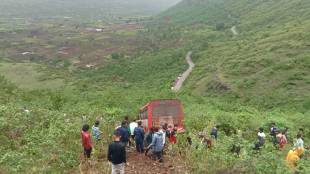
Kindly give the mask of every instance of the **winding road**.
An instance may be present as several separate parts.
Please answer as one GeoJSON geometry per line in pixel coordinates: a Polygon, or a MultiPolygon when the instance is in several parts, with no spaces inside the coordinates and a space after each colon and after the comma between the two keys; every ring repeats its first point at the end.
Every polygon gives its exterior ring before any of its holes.
{"type": "Polygon", "coordinates": [[[182,87],[184,82],[188,77],[192,71],[195,66],[195,64],[193,62],[191,56],[192,58],[192,52],[190,52],[192,51],[188,52],[186,56],[186,60],[189,66],[187,70],[180,76],[178,78],[174,86],[171,88],[173,92],[178,92],[182,87]]]}

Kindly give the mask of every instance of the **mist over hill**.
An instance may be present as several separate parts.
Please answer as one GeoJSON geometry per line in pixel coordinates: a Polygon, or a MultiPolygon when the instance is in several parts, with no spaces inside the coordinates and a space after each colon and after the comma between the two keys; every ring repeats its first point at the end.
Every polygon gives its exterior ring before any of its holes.
{"type": "Polygon", "coordinates": [[[86,0],[20,0],[16,1],[8,0],[0,0],[0,13],[1,17],[29,17],[36,18],[67,17],[77,17],[89,19],[99,19],[103,17],[110,16],[143,15],[153,15],[158,13],[176,4],[179,0],[86,0]]]}

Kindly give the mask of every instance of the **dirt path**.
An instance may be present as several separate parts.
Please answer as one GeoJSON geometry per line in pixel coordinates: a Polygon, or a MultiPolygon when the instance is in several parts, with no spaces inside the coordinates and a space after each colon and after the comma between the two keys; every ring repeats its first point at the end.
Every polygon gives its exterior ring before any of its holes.
{"type": "Polygon", "coordinates": [[[236,26],[234,26],[231,28],[231,32],[234,34],[232,35],[238,35],[239,34],[236,28],[236,26]]]}
{"type": "Polygon", "coordinates": [[[143,154],[138,154],[134,152],[129,152],[128,157],[128,164],[126,167],[125,173],[128,174],[182,174],[186,173],[186,168],[184,162],[182,161],[178,158],[170,158],[169,156],[165,155],[163,159],[164,159],[164,163],[160,163],[151,159],[143,154]],[[179,161],[181,162],[176,162],[179,161]]]}
{"type": "Polygon", "coordinates": [[[172,88],[173,93],[174,92],[178,92],[182,87],[184,82],[188,77],[192,71],[195,66],[195,65],[192,61],[191,55],[192,57],[192,52],[190,52],[192,51],[188,52],[186,56],[186,60],[189,66],[187,70],[180,76],[178,78],[175,84],[172,88]]]}
{"type": "MultiPolygon", "coordinates": [[[[183,160],[177,155],[171,156],[173,155],[164,155],[164,163],[160,163],[151,159],[143,154],[137,154],[133,148],[127,154],[127,164],[125,168],[125,173],[128,174],[188,174],[187,169],[185,161],[183,160]]],[[[111,174],[111,165],[107,162],[106,157],[103,156],[98,159],[92,159],[90,165],[85,164],[87,163],[80,164],[78,171],[76,170],[68,173],[73,174],[111,174]]]]}

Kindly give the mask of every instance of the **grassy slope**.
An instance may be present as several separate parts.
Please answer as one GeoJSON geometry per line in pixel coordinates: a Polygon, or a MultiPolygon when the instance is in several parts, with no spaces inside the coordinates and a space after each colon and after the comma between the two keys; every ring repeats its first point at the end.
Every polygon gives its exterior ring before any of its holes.
{"type": "Polygon", "coordinates": [[[47,75],[43,73],[38,72],[39,65],[30,63],[19,63],[15,64],[11,63],[1,63],[0,66],[0,74],[3,75],[13,83],[17,85],[18,87],[28,89],[56,89],[61,87],[64,86],[64,80],[56,77],[53,77],[53,75],[46,77],[47,75]]]}
{"type": "MultiPolygon", "coordinates": [[[[123,115],[128,113],[133,117],[137,113],[137,109],[150,99],[157,98],[169,98],[176,97],[181,98],[185,106],[187,127],[196,144],[195,133],[204,129],[208,130],[215,124],[220,125],[220,139],[216,144],[214,150],[208,151],[201,147],[184,150],[182,142],[179,146],[187,156],[186,160],[193,169],[192,173],[216,173],[222,171],[243,171],[247,173],[289,173],[283,160],[287,149],[283,152],[279,152],[272,147],[268,139],[266,147],[261,154],[254,154],[251,149],[256,137],[256,129],[261,126],[268,130],[270,122],[275,121],[282,129],[286,126],[291,128],[291,141],[298,127],[309,127],[308,110],[304,99],[298,102],[293,101],[302,94],[302,90],[294,88],[296,95],[288,101],[295,105],[303,105],[304,114],[294,111],[280,103],[278,107],[274,104],[281,102],[282,98],[291,96],[288,89],[284,88],[282,93],[278,94],[273,92],[273,98],[268,97],[270,91],[279,88],[264,81],[270,78],[265,73],[269,68],[286,65],[281,59],[273,59],[281,54],[276,51],[297,50],[286,45],[282,45],[276,41],[286,38],[296,43],[296,37],[289,35],[298,31],[302,32],[302,36],[306,35],[307,18],[303,19],[301,24],[291,25],[288,17],[290,13],[273,27],[269,28],[269,16],[262,19],[251,18],[251,22],[247,22],[245,13],[250,13],[254,16],[260,14],[265,1],[258,1],[255,5],[250,1],[216,1],[216,6],[212,6],[215,0],[203,1],[192,0],[191,2],[182,4],[163,15],[171,18],[162,20],[166,25],[157,24],[149,32],[156,32],[151,35],[158,52],[154,53],[146,53],[131,60],[123,59],[100,69],[88,72],[82,71],[74,72],[74,89],[68,89],[56,91],[43,90],[25,91],[16,88],[1,77],[0,84],[3,88],[0,92],[0,131],[5,133],[0,136],[1,142],[5,142],[0,148],[0,167],[4,172],[11,173],[61,173],[65,171],[75,171],[79,163],[79,155],[81,150],[78,132],[82,123],[81,115],[88,115],[87,123],[91,123],[97,118],[102,118],[102,128],[108,134],[116,121],[120,120],[123,115]],[[195,52],[194,59],[197,65],[192,77],[187,82],[184,90],[176,95],[169,91],[170,84],[179,73],[186,69],[184,58],[185,52],[191,49],[195,52]],[[235,98],[247,99],[256,104],[264,101],[275,108],[267,111],[238,102],[235,98]],[[242,146],[241,159],[228,152],[231,145],[236,142],[242,146]],[[180,44],[179,49],[160,48],[161,44],[174,43],[180,44]],[[229,29],[235,23],[241,35],[233,37],[229,29]],[[267,54],[259,53],[260,49],[267,49],[271,46],[280,46],[279,49],[272,50],[267,54]],[[23,114],[19,109],[24,106],[28,106],[32,111],[30,115],[23,114]],[[248,78],[255,81],[255,85],[247,87],[241,86],[254,83],[244,82],[248,78]],[[217,31],[215,26],[220,23],[224,23],[224,30],[217,31]],[[282,25],[289,26],[291,30],[288,34],[283,31],[282,25]],[[261,99],[257,99],[259,88],[265,89],[260,93],[261,99]],[[161,38],[166,38],[169,42],[165,40],[156,45],[161,38]],[[209,96],[213,94],[225,94],[230,95],[209,96]],[[228,12],[232,14],[227,20],[226,16],[228,12]],[[256,25],[261,24],[259,33],[256,25]],[[214,9],[212,13],[204,9],[214,9]],[[248,68],[249,64],[256,68],[248,68]],[[244,8],[251,7],[251,11],[244,8]],[[205,21],[199,25],[198,21],[205,21]]],[[[294,70],[301,71],[309,65],[305,57],[300,64],[294,64],[294,70]]],[[[288,77],[289,70],[273,69],[274,73],[282,77],[288,77]]],[[[278,9],[290,7],[277,6],[275,1],[268,5],[278,9]]],[[[308,56],[303,48],[295,54],[308,56]]],[[[305,37],[299,37],[301,44],[307,46],[305,37]]],[[[272,82],[282,83],[283,79],[275,78],[272,82]]],[[[301,7],[306,7],[307,2],[303,1],[301,7]]],[[[304,83],[301,87],[307,89],[308,85],[304,83]]],[[[309,166],[303,169],[304,174],[308,170],[309,166]]],[[[288,1],[285,5],[292,6],[288,1]]],[[[308,131],[305,137],[309,137],[308,131]]]]}
{"type": "Polygon", "coordinates": [[[188,24],[195,25],[198,21],[202,21],[206,24],[192,28],[185,37],[189,38],[193,34],[194,40],[189,41],[197,48],[196,55],[198,67],[192,80],[189,86],[201,94],[209,94],[214,92],[214,86],[225,86],[230,89],[229,92],[246,101],[252,101],[274,106],[286,104],[307,105],[310,96],[307,92],[310,88],[309,70],[310,66],[308,50],[309,50],[309,27],[310,25],[309,14],[310,3],[305,1],[249,1],[245,0],[237,1],[204,1],[195,0],[191,1],[184,1],[177,6],[161,16],[161,22],[173,25],[181,25],[188,24]],[[237,36],[233,36],[229,30],[235,24],[240,34],[237,36]],[[217,31],[215,26],[221,23],[225,24],[222,31],[217,31]],[[209,27],[213,28],[213,33],[207,31],[209,27]],[[200,38],[195,40],[195,34],[198,34],[200,38]]]}

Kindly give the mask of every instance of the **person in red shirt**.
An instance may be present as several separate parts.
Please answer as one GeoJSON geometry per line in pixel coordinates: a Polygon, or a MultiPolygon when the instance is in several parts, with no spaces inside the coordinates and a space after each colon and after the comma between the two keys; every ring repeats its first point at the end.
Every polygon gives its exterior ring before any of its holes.
{"type": "Polygon", "coordinates": [[[177,130],[177,125],[174,125],[174,127],[171,125],[169,125],[168,132],[167,137],[168,135],[169,141],[171,144],[176,144],[177,142],[177,134],[176,136],[177,130]]]}
{"type": "Polygon", "coordinates": [[[91,136],[89,132],[88,133],[89,128],[89,125],[88,124],[84,124],[86,125],[83,125],[81,133],[82,145],[84,149],[84,154],[85,158],[90,158],[91,156],[92,149],[91,136]]]}

